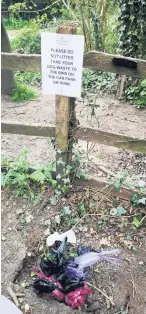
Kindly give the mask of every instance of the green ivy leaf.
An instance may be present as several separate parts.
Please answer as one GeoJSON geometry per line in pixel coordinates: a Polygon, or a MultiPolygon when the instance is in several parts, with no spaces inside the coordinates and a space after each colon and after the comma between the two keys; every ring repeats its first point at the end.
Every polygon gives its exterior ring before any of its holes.
{"type": "Polygon", "coordinates": [[[57,197],[56,196],[52,196],[50,199],[51,206],[52,205],[56,205],[57,201],[57,197]]]}
{"type": "Polygon", "coordinates": [[[57,162],[57,165],[65,165],[65,163],[61,157],[60,157],[57,162]]]}
{"type": "Polygon", "coordinates": [[[95,203],[91,201],[90,200],[89,207],[92,208],[95,204],[95,203]]]}
{"type": "Polygon", "coordinates": [[[72,223],[75,224],[79,221],[79,218],[77,217],[73,217],[72,219],[72,223]]]}
{"type": "Polygon", "coordinates": [[[36,274],[32,271],[30,275],[32,277],[36,276],[34,275],[36,274]]]}
{"type": "Polygon", "coordinates": [[[117,216],[120,216],[126,213],[126,211],[123,207],[119,206],[118,208],[117,206],[117,216]]]}
{"type": "Polygon", "coordinates": [[[80,203],[79,206],[80,211],[81,210],[85,210],[85,206],[84,203],[80,203]]]}
{"type": "Polygon", "coordinates": [[[73,252],[69,254],[71,255],[69,256],[73,257],[77,257],[78,256],[77,252],[73,252]]]}
{"type": "Polygon", "coordinates": [[[133,223],[137,229],[140,225],[140,221],[135,217],[134,216],[133,223]]]}
{"type": "Polygon", "coordinates": [[[146,197],[144,197],[140,198],[137,202],[137,204],[141,204],[146,205],[146,197]]]}
{"type": "Polygon", "coordinates": [[[127,235],[126,240],[128,241],[132,241],[132,237],[129,235],[127,235]]]}
{"type": "Polygon", "coordinates": [[[70,215],[71,213],[70,206],[64,206],[62,210],[62,214],[65,215],[70,215]]]}

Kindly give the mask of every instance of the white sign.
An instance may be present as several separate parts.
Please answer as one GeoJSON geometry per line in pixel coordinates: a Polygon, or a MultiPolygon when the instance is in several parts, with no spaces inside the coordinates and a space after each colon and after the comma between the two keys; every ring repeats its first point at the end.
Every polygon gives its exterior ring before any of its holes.
{"type": "Polygon", "coordinates": [[[76,35],[66,35],[62,34],[50,33],[43,32],[41,35],[41,52],[42,74],[42,90],[45,95],[52,94],[65,96],[72,97],[81,97],[81,91],[82,69],[83,63],[84,41],[84,36],[76,35]]]}

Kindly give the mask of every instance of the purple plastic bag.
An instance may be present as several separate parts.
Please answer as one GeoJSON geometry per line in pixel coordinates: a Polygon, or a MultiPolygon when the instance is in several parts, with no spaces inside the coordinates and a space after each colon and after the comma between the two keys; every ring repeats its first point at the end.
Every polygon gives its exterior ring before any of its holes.
{"type": "Polygon", "coordinates": [[[120,251],[119,249],[114,249],[116,250],[107,251],[103,251],[99,253],[93,252],[86,253],[81,255],[77,257],[75,257],[74,261],[78,266],[77,268],[73,267],[70,265],[68,265],[67,270],[67,271],[69,275],[79,279],[82,278],[86,277],[85,268],[93,265],[97,262],[104,260],[113,264],[117,264],[120,260],[120,258],[116,257],[112,257],[108,255],[119,255],[120,251]],[[107,255],[109,256],[106,256],[107,255]]]}
{"type": "Polygon", "coordinates": [[[108,262],[112,262],[110,263],[116,264],[120,259],[116,257],[111,257],[108,255],[119,255],[120,251],[119,249],[114,249],[116,250],[107,251],[103,251],[99,253],[94,252],[90,252],[77,257],[75,257],[74,262],[81,268],[83,268],[94,265],[97,262],[101,260],[106,260],[108,262]],[[106,256],[107,255],[109,256],[106,256]]]}
{"type": "Polygon", "coordinates": [[[67,266],[67,271],[68,275],[69,275],[74,278],[79,279],[86,277],[85,276],[84,269],[82,268],[76,267],[78,268],[72,267],[67,266]]]}

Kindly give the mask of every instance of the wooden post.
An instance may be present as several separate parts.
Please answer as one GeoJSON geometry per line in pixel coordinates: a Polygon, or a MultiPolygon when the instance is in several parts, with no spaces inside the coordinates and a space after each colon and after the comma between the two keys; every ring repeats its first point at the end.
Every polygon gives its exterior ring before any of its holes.
{"type": "MultiPolygon", "coordinates": [[[[75,99],[64,96],[56,96],[56,150],[57,148],[56,155],[56,174],[57,180],[59,185],[63,186],[65,181],[61,180],[65,177],[65,171],[69,158],[68,142],[69,136],[69,130],[70,122],[72,118],[72,108],[74,108],[74,100],[75,99]]],[[[74,24],[69,24],[65,25],[59,25],[57,33],[62,34],[69,34],[71,35],[76,34],[76,25],[74,24]]]]}
{"type": "MultiPolygon", "coordinates": [[[[12,94],[12,90],[15,85],[14,80],[14,76],[12,71],[8,69],[1,69],[1,93],[5,95],[10,95],[12,94]]],[[[8,36],[2,21],[1,22],[1,52],[10,52],[10,44],[8,36]]]]}

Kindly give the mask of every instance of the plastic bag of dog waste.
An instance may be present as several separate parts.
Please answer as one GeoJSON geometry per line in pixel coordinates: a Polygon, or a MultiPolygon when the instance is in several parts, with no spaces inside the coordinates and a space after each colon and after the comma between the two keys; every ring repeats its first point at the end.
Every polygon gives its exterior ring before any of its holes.
{"type": "Polygon", "coordinates": [[[81,268],[83,268],[94,265],[95,263],[101,261],[99,260],[104,260],[113,264],[116,264],[121,260],[117,257],[112,257],[109,255],[118,255],[120,254],[120,250],[118,249],[114,249],[116,250],[107,251],[109,250],[103,251],[102,251],[99,253],[93,252],[89,252],[81,255],[77,257],[75,257],[74,262],[81,268]]]}
{"type": "Polygon", "coordinates": [[[111,256],[109,255],[119,255],[120,251],[119,249],[114,249],[116,250],[107,251],[103,251],[99,253],[95,252],[90,252],[86,253],[74,258],[74,265],[68,264],[67,267],[67,273],[71,276],[78,279],[85,278],[88,274],[89,267],[102,260],[109,262],[113,264],[118,264],[120,260],[120,258],[111,256]]]}
{"type": "Polygon", "coordinates": [[[66,232],[61,234],[60,234],[57,232],[56,232],[51,235],[47,237],[46,244],[48,247],[52,246],[55,242],[56,241],[60,241],[62,242],[66,236],[67,238],[67,242],[74,244],[76,244],[76,237],[74,231],[71,229],[66,232]]]}

